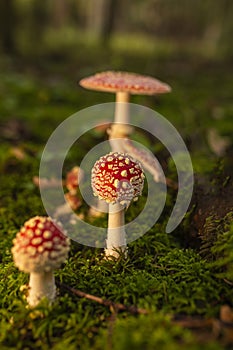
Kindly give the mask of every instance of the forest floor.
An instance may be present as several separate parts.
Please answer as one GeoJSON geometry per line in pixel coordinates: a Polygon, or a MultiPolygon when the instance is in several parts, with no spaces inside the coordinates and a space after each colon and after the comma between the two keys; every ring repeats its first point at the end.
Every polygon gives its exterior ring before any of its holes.
{"type": "MultiPolygon", "coordinates": [[[[0,89],[0,185],[0,340],[0,349],[70,349],[103,349],[126,350],[130,348],[154,350],[197,349],[233,349],[233,224],[233,191],[232,174],[233,142],[232,63],[226,58],[207,57],[200,53],[186,52],[184,48],[179,50],[145,50],[107,47],[103,50],[95,46],[81,46],[78,51],[65,53],[54,49],[44,53],[1,58],[0,89]],[[35,215],[46,215],[38,188],[32,180],[38,173],[43,149],[50,135],[63,120],[83,108],[102,103],[115,101],[112,94],[87,91],[78,86],[77,82],[84,77],[105,70],[122,70],[151,75],[172,85],[172,93],[160,96],[132,96],[132,102],[152,108],[167,118],[176,128],[187,145],[193,163],[195,183],[192,201],[185,218],[176,230],[169,234],[165,233],[165,227],[176,198],[176,189],[168,188],[166,207],[158,221],[144,236],[129,244],[129,257],[116,262],[102,259],[102,250],[80,245],[73,241],[68,261],[55,274],[59,294],[54,304],[49,306],[44,300],[35,310],[28,309],[19,287],[28,282],[28,276],[14,268],[11,252],[12,240],[26,220],[35,215]],[[75,289],[109,300],[113,303],[109,306],[76,295],[75,289]],[[118,303],[126,305],[125,310],[120,310],[118,303]],[[136,308],[146,310],[145,314],[136,308]]],[[[80,140],[80,147],[69,153],[64,168],[64,178],[68,170],[79,164],[89,149],[106,138],[103,132],[93,132],[80,140]]],[[[173,161],[163,145],[155,145],[145,137],[145,141],[161,162],[166,176],[176,181],[176,171],[173,161]]],[[[106,227],[107,217],[96,220],[96,224],[106,227]]],[[[127,221],[134,215],[135,204],[127,212],[127,221]]],[[[78,211],[85,213],[87,209],[84,203],[78,211]]]]}

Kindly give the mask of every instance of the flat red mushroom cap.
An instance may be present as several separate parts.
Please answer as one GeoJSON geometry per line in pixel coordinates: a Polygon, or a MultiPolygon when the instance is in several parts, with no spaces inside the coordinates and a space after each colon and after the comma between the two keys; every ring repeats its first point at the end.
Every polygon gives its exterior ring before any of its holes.
{"type": "Polygon", "coordinates": [[[95,164],[92,170],[92,186],[94,194],[108,203],[115,203],[128,204],[132,199],[136,200],[139,195],[141,195],[144,183],[144,175],[140,163],[127,154],[117,152],[111,153],[101,157],[95,164]]]}
{"type": "Polygon", "coordinates": [[[12,252],[15,264],[20,270],[28,273],[35,272],[47,272],[57,268],[64,262],[67,257],[69,249],[69,238],[62,232],[62,228],[56,224],[54,224],[50,217],[43,217],[37,216],[27,221],[18,233],[13,241],[13,245],[12,252]]]}
{"type": "Polygon", "coordinates": [[[122,72],[108,71],[106,72],[98,73],[92,76],[83,79],[78,83],[83,87],[92,90],[96,90],[110,92],[127,92],[133,94],[140,94],[151,95],[161,93],[166,93],[171,91],[171,87],[168,85],[152,77],[128,72],[122,72]]]}

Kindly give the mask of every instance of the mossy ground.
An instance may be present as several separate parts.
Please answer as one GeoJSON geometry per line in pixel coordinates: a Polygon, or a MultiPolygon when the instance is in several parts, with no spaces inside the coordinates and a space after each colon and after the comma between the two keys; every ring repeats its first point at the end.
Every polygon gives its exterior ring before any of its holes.
{"type": "MultiPolygon", "coordinates": [[[[232,93],[231,77],[232,67],[227,59],[209,57],[176,51],[145,51],[143,56],[140,51],[116,50],[110,47],[103,52],[94,45],[82,51],[60,57],[55,50],[46,56],[42,53],[33,62],[33,54],[30,58],[21,57],[13,60],[6,58],[0,63],[3,68],[0,78],[0,89],[2,97],[0,103],[0,133],[1,139],[0,158],[1,182],[0,223],[0,337],[1,349],[70,349],[168,349],[230,349],[232,345],[232,323],[226,325],[219,317],[223,305],[233,306],[232,290],[233,278],[232,236],[232,198],[231,171],[232,143],[228,146],[226,154],[220,157],[215,154],[208,143],[208,133],[211,128],[216,129],[220,137],[231,137],[233,130],[232,118],[233,106],[230,100],[232,93]],[[175,200],[176,191],[169,188],[166,208],[156,225],[145,235],[129,245],[129,257],[116,263],[102,259],[100,249],[88,248],[73,242],[68,262],[56,273],[56,281],[92,294],[128,306],[132,305],[149,310],[149,315],[133,315],[128,311],[121,312],[74,295],[61,286],[55,303],[50,307],[44,300],[34,312],[27,308],[19,287],[27,282],[28,276],[14,268],[11,253],[12,240],[24,221],[35,215],[45,215],[38,188],[33,184],[32,179],[38,172],[43,147],[52,131],[68,116],[87,106],[115,100],[112,94],[85,91],[78,87],[76,82],[82,77],[104,69],[115,69],[133,71],[157,76],[171,84],[174,90],[170,95],[157,97],[133,97],[131,101],[153,108],[169,119],[179,131],[189,148],[193,162],[196,180],[193,201],[183,223],[171,234],[165,234],[166,223],[175,200]],[[204,320],[214,320],[212,326],[201,326],[204,320]],[[181,321],[189,319],[191,326],[185,327],[181,321]],[[198,328],[192,325],[199,321],[198,328]]],[[[86,151],[105,137],[100,134],[93,134],[81,140],[82,147],[69,153],[66,163],[67,169],[79,164],[86,151]]],[[[163,146],[150,144],[162,163],[167,176],[176,181],[176,169],[163,146]]],[[[127,214],[127,221],[134,212],[133,206],[127,214]]],[[[101,223],[106,226],[106,217],[101,223]]]]}

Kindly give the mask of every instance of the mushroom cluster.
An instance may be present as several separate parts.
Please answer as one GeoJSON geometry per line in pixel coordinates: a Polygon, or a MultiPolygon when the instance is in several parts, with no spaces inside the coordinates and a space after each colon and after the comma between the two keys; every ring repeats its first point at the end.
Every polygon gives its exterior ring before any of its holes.
{"type": "MultiPolygon", "coordinates": [[[[79,84],[86,89],[116,93],[116,99],[114,121],[107,131],[109,136],[109,140],[113,152],[119,152],[128,153],[141,162],[142,166],[152,174],[155,182],[163,182],[164,178],[158,160],[147,151],[136,148],[130,140],[129,138],[133,131],[133,129],[130,123],[129,103],[131,94],[150,95],[154,95],[163,93],[167,93],[171,91],[171,87],[167,84],[159,80],[152,77],[128,72],[114,71],[106,71],[82,79],[79,84]]],[[[90,213],[100,217],[101,213],[101,202],[99,202],[97,206],[98,210],[92,210],[90,213]]]]}
{"type": "Polygon", "coordinates": [[[105,252],[106,256],[110,256],[119,257],[119,250],[120,250],[126,253],[126,243],[124,223],[124,209],[129,206],[130,202],[133,200],[135,201],[142,192],[144,183],[144,174],[140,163],[127,154],[118,152],[112,152],[101,157],[95,163],[92,170],[92,187],[94,195],[99,197],[100,200],[105,200],[109,205],[109,210],[108,229],[105,252]]]}
{"type": "Polygon", "coordinates": [[[13,245],[12,252],[15,265],[22,271],[30,274],[29,289],[27,299],[29,306],[36,306],[42,298],[47,297],[49,301],[53,301],[56,294],[56,290],[53,272],[56,269],[67,259],[70,244],[70,240],[62,231],[61,224],[55,223],[48,217],[36,216],[26,222],[18,233],[13,241],[13,245]]]}
{"type": "MultiPolygon", "coordinates": [[[[114,122],[108,129],[109,140],[113,151],[101,157],[96,161],[92,169],[91,183],[94,195],[98,197],[101,203],[106,202],[108,206],[108,227],[105,252],[105,256],[119,258],[122,252],[125,257],[127,252],[125,225],[125,209],[142,194],[145,178],[141,164],[154,175],[154,181],[162,181],[163,177],[157,160],[144,150],[137,149],[129,139],[133,129],[130,124],[129,103],[130,94],[150,95],[171,92],[170,86],[154,78],[132,73],[107,71],[81,80],[80,85],[88,89],[111,92],[116,92],[116,100],[114,122]]],[[[56,295],[56,286],[53,271],[58,268],[65,261],[68,256],[70,241],[64,232],[61,224],[53,222],[50,217],[37,216],[25,222],[13,241],[12,251],[14,263],[19,270],[30,274],[27,297],[27,303],[34,308],[45,296],[51,303],[56,295]]],[[[79,208],[81,201],[77,198],[78,180],[82,174],[80,168],[75,167],[67,175],[65,184],[68,190],[66,198],[73,210],[79,208]]],[[[57,181],[48,182],[43,179],[45,186],[57,186],[57,181]]],[[[35,178],[34,182],[39,185],[39,179],[35,178]]],[[[59,216],[59,210],[65,210],[58,207],[57,216],[59,216]]]]}

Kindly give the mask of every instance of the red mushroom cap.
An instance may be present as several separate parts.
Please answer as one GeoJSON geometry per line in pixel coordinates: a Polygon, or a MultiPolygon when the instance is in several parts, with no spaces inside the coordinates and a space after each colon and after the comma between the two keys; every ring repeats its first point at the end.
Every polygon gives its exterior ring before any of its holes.
{"type": "Polygon", "coordinates": [[[133,94],[140,94],[151,95],[161,93],[166,93],[171,91],[171,87],[168,85],[152,77],[128,72],[122,72],[108,71],[106,72],[98,73],[92,76],[83,79],[78,83],[83,87],[92,90],[96,90],[110,92],[127,92],[133,94]]]}
{"type": "Polygon", "coordinates": [[[39,273],[44,271],[47,272],[58,268],[64,261],[68,255],[70,240],[63,232],[60,224],[54,224],[50,217],[43,217],[37,216],[27,221],[18,233],[13,241],[13,245],[12,252],[15,264],[20,270],[28,273],[35,272],[39,273]]]}
{"type": "Polygon", "coordinates": [[[124,153],[112,152],[101,157],[94,165],[92,172],[92,186],[94,194],[100,198],[98,199],[104,199],[108,203],[113,203],[128,204],[132,199],[136,200],[139,195],[141,195],[144,183],[144,175],[140,163],[129,155],[124,153]]]}

